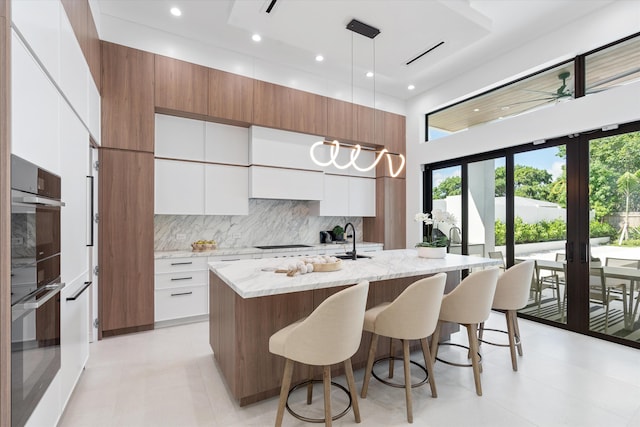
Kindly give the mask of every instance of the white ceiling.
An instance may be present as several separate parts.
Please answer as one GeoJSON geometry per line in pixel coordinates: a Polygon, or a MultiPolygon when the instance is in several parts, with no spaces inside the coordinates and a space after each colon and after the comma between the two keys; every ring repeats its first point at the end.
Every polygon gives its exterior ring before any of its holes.
{"type": "Polygon", "coordinates": [[[278,0],[269,15],[265,11],[271,0],[97,0],[101,15],[106,15],[289,67],[337,81],[363,87],[375,87],[375,91],[400,99],[407,99],[469,71],[534,39],[540,37],[608,4],[613,0],[278,0]],[[353,18],[382,30],[375,41],[347,30],[345,25],[353,18]],[[406,62],[440,42],[445,43],[407,67],[406,62]],[[174,17],[168,12],[173,5],[182,9],[182,16],[174,17]],[[252,42],[251,35],[256,32],[262,35],[261,43],[252,42]],[[375,67],[375,79],[363,77],[375,67]],[[316,54],[322,54],[326,60],[320,63],[315,61],[316,54]],[[406,90],[409,84],[415,85],[415,91],[406,90]]]}

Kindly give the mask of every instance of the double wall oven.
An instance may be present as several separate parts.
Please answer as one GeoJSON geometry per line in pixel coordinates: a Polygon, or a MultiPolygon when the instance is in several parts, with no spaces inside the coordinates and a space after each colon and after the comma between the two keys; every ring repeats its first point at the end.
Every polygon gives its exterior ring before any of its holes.
{"type": "Polygon", "coordinates": [[[12,156],[11,173],[11,197],[12,201],[11,222],[11,302],[12,314],[11,337],[11,380],[12,426],[23,426],[60,369],[60,291],[64,286],[60,277],[60,259],[61,207],[65,205],[61,200],[61,178],[17,156],[12,156]]]}

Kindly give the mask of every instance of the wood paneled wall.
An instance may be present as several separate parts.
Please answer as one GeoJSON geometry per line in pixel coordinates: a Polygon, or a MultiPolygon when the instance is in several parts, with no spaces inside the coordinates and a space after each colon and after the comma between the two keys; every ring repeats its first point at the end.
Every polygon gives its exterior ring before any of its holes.
{"type": "Polygon", "coordinates": [[[9,426],[11,422],[11,377],[10,364],[11,348],[10,267],[10,161],[11,146],[10,133],[10,90],[11,86],[10,73],[11,67],[10,56],[10,25],[9,0],[0,0],[0,426],[9,426]]]}

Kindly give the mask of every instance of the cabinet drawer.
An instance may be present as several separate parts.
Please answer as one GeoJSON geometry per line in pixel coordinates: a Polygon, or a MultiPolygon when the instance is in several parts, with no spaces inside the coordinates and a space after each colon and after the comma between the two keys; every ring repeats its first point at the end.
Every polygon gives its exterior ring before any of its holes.
{"type": "Polygon", "coordinates": [[[155,290],[187,286],[202,285],[206,285],[208,282],[207,270],[200,270],[198,271],[187,271],[171,273],[159,274],[155,274],[155,290]]]}
{"type": "Polygon", "coordinates": [[[155,273],[167,273],[197,270],[207,270],[207,257],[190,257],[188,258],[155,259],[155,273]]]}
{"type": "Polygon", "coordinates": [[[155,322],[161,321],[208,314],[208,286],[204,285],[200,286],[192,286],[155,290],[155,322]]]}

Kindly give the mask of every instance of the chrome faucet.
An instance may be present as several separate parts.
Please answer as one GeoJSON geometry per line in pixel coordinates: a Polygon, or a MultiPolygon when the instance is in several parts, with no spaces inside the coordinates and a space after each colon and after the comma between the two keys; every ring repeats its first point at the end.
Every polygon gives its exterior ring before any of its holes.
{"type": "Polygon", "coordinates": [[[349,237],[348,233],[347,235],[347,230],[350,225],[352,229],[353,248],[353,250],[349,252],[346,252],[346,254],[352,256],[352,259],[355,260],[357,259],[356,250],[356,233],[354,225],[350,222],[349,222],[344,226],[344,231],[345,237],[349,237]]]}

